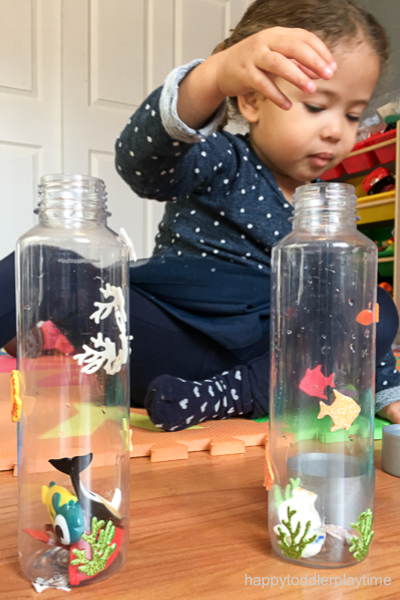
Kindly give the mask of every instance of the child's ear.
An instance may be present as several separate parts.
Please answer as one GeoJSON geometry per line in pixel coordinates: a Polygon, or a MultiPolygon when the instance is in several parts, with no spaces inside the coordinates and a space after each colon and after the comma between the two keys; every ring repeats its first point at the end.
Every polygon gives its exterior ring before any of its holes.
{"type": "Polygon", "coordinates": [[[255,91],[251,91],[241,96],[237,96],[238,107],[242,116],[250,123],[257,123],[259,119],[259,113],[260,107],[263,97],[259,92],[255,91]]]}

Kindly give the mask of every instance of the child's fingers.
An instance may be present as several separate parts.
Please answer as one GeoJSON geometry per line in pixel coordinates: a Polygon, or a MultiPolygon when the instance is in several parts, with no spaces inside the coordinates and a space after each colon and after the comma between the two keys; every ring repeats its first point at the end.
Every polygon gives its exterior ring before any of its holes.
{"type": "Polygon", "coordinates": [[[310,70],[320,78],[327,79],[333,75],[334,71],[330,65],[311,46],[299,39],[292,36],[287,35],[278,37],[275,43],[270,45],[270,50],[277,52],[288,59],[292,59],[293,58],[302,65],[310,70]]]}
{"type": "Polygon", "coordinates": [[[294,59],[291,59],[292,62],[300,69],[311,79],[317,79],[320,77],[317,75],[312,71],[294,59]]]}
{"type": "MultiPolygon", "coordinates": [[[[271,52],[270,50],[266,61],[264,62],[268,64],[267,69],[263,68],[264,61],[260,61],[260,63],[256,65],[259,69],[269,74],[281,77],[294,85],[306,93],[313,93],[316,89],[316,84],[292,61],[281,54],[277,52],[271,52]]],[[[268,75],[264,78],[268,80],[268,75]]]]}
{"type": "Polygon", "coordinates": [[[313,33],[300,28],[295,28],[291,31],[308,45],[312,47],[319,56],[330,66],[335,70],[336,64],[334,58],[332,54],[324,42],[317,35],[313,33]]]}
{"type": "MultiPolygon", "coordinates": [[[[303,66],[307,68],[317,76],[324,79],[329,79],[333,74],[336,66],[332,55],[323,42],[315,35],[300,29],[284,30],[279,29],[270,34],[267,46],[270,51],[276,52],[281,54],[288,59],[294,59],[303,66]]],[[[270,58],[267,50],[265,56],[266,62],[270,58]]]]}
{"type": "Polygon", "coordinates": [[[268,75],[264,74],[261,70],[257,69],[256,68],[252,78],[252,88],[258,91],[268,98],[278,106],[283,109],[286,110],[290,109],[292,105],[291,101],[289,100],[275,84],[268,75]]]}

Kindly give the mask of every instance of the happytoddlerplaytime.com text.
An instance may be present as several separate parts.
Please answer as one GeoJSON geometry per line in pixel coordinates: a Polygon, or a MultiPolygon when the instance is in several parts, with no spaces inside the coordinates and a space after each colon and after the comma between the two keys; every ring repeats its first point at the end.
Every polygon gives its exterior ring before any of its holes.
{"type": "Polygon", "coordinates": [[[391,585],[391,577],[370,576],[369,574],[357,577],[352,577],[345,574],[342,576],[323,576],[319,574],[307,575],[301,577],[285,575],[285,577],[279,576],[252,577],[245,574],[245,585],[266,588],[273,588],[278,587],[281,589],[285,586],[331,586],[336,588],[344,586],[358,589],[361,587],[382,586],[383,585],[387,586],[391,585]]]}

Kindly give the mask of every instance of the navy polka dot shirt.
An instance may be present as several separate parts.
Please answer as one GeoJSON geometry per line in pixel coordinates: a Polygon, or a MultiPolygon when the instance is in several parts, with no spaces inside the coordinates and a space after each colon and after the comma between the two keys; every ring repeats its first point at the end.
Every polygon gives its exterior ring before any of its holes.
{"type": "MultiPolygon", "coordinates": [[[[178,117],[176,107],[178,86],[183,77],[201,61],[195,61],[172,71],[163,86],[154,91],[143,103],[131,118],[116,143],[116,167],[120,175],[138,196],[165,202],[165,212],[156,237],[153,257],[166,258],[170,257],[214,259],[220,266],[222,261],[244,265],[269,275],[271,250],[274,244],[292,230],[289,218],[294,210],[282,194],[272,173],[256,156],[249,142],[248,136],[217,131],[224,111],[223,105],[204,128],[196,131],[186,126],[178,117]]],[[[394,401],[400,400],[399,376],[392,351],[377,368],[376,389],[376,411],[394,401]]]]}

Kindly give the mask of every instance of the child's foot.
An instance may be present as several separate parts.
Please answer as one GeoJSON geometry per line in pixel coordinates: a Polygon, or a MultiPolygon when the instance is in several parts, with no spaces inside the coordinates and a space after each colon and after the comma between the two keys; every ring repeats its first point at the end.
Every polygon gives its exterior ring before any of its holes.
{"type": "Polygon", "coordinates": [[[232,417],[238,417],[250,412],[253,408],[247,371],[247,367],[240,366],[233,370],[200,382],[194,381],[188,381],[167,375],[158,376],[149,386],[145,400],[145,406],[152,421],[157,427],[166,431],[177,431],[210,419],[224,419],[232,417]]]}

